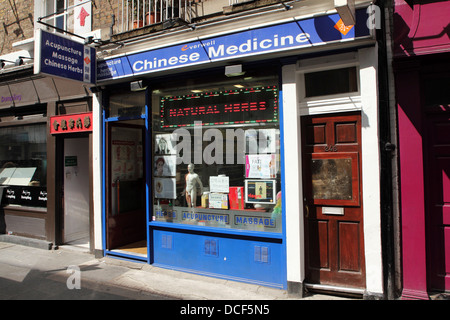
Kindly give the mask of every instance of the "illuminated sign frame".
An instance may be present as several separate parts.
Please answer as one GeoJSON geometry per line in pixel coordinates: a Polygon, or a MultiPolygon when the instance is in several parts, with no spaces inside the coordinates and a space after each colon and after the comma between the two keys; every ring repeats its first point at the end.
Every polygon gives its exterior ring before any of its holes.
{"type": "Polygon", "coordinates": [[[87,113],[74,114],[55,116],[50,117],[50,134],[72,133],[83,132],[92,132],[92,112],[87,113]]]}
{"type": "Polygon", "coordinates": [[[247,88],[215,92],[201,93],[189,95],[169,97],[162,97],[160,101],[161,115],[161,128],[194,127],[194,121],[201,121],[203,126],[264,123],[274,123],[278,122],[278,86],[266,86],[264,87],[247,88]]]}

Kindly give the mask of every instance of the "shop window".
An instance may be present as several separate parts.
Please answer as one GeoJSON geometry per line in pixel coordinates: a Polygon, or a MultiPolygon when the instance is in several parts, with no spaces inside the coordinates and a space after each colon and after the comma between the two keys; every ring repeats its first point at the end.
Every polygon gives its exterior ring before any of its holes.
{"type": "MultiPolygon", "coordinates": [[[[278,100],[278,80],[276,68],[265,67],[257,71],[247,71],[243,77],[227,78],[222,74],[209,77],[187,79],[186,81],[168,82],[152,88],[153,138],[153,220],[202,226],[274,232],[281,232],[280,151],[278,100]]],[[[215,252],[215,242],[208,242],[208,251],[215,252]]]]}
{"type": "Polygon", "coordinates": [[[128,118],[139,117],[145,114],[145,91],[141,91],[139,92],[122,92],[111,94],[109,101],[109,117],[128,118]]]}
{"type": "Polygon", "coordinates": [[[3,193],[2,204],[16,205],[38,207],[46,207],[47,203],[46,181],[47,173],[46,138],[46,124],[36,124],[34,125],[28,125],[0,128],[0,185],[4,188],[3,193]]]}
{"type": "Polygon", "coordinates": [[[356,67],[350,67],[344,68],[307,73],[305,73],[305,98],[338,94],[356,92],[358,91],[357,83],[356,67]]]}

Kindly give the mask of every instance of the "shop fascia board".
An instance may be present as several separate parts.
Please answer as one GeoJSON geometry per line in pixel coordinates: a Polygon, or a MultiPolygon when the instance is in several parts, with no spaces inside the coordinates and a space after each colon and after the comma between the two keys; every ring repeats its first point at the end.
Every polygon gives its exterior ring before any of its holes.
{"type": "MultiPolygon", "coordinates": [[[[328,2],[328,6],[320,9],[316,4],[313,11],[309,6],[304,7],[299,5],[304,3],[315,2],[313,1],[301,1],[296,3],[293,9],[273,14],[271,18],[262,23],[260,14],[254,17],[238,19],[237,20],[227,19],[220,21],[214,21],[196,26],[195,30],[186,27],[175,31],[171,33],[166,33],[150,34],[144,37],[122,41],[125,45],[116,49],[102,52],[98,49],[98,57],[104,59],[111,59],[144,52],[196,41],[212,38],[249,30],[295,21],[299,21],[325,15],[329,15],[337,13],[336,9],[328,2]]],[[[371,1],[356,1],[356,9],[367,7],[373,2],[371,1]]]]}
{"type": "MultiPolygon", "coordinates": [[[[267,58],[276,59],[296,55],[300,57],[303,55],[307,55],[327,51],[331,52],[335,50],[352,49],[357,49],[365,47],[371,47],[376,44],[376,40],[371,38],[369,39],[361,39],[343,42],[328,44],[326,44],[326,48],[322,45],[313,47],[290,50],[278,52],[266,53],[257,55],[253,55],[245,57],[239,57],[235,59],[224,60],[174,68],[146,73],[142,74],[119,77],[114,79],[104,80],[96,85],[100,87],[121,83],[125,81],[128,82],[164,75],[172,75],[181,72],[188,72],[229,65],[238,61],[241,63],[263,60],[267,58]]],[[[359,103],[352,98],[352,104],[359,103]]],[[[120,55],[119,57],[127,56],[125,55],[120,55]]]]}
{"type": "MultiPolygon", "coordinates": [[[[146,34],[144,36],[131,38],[127,40],[121,40],[125,45],[122,47],[111,51],[111,55],[107,54],[101,58],[112,58],[122,56],[126,53],[128,54],[141,52],[200,39],[213,37],[253,29],[279,24],[296,20],[300,20],[338,13],[332,2],[328,1],[308,0],[301,1],[285,2],[291,5],[292,9],[288,10],[281,4],[278,5],[278,10],[270,12],[262,18],[263,13],[259,12],[252,13],[248,11],[241,15],[237,15],[223,16],[222,18],[206,21],[195,25],[195,30],[186,27],[179,27],[174,30],[165,30],[155,33],[146,34]],[[262,19],[265,22],[261,23],[262,19]]],[[[369,1],[357,1],[356,9],[363,7],[367,7],[373,2],[369,1]]]]}

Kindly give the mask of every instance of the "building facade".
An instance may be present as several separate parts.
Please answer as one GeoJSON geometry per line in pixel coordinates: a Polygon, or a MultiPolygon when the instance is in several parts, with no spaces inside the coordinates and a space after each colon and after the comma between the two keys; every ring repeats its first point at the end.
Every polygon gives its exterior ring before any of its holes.
{"type": "Polygon", "coordinates": [[[158,25],[162,30],[146,33],[142,29],[114,35],[99,56],[97,84],[103,112],[103,162],[97,165],[103,169],[103,250],[106,255],[142,260],[157,266],[264,285],[302,293],[305,289],[334,291],[363,295],[383,296],[380,202],[380,167],[378,109],[378,49],[374,30],[368,28],[369,3],[357,3],[356,24],[346,27],[330,2],[316,2],[310,7],[306,2],[244,4],[227,6],[210,19],[172,20],[172,29],[167,30],[167,21],[158,25]]]}
{"type": "Polygon", "coordinates": [[[425,3],[417,1],[400,1],[395,1],[394,22],[394,65],[398,120],[398,131],[400,180],[403,281],[402,297],[406,299],[428,299],[436,293],[448,292],[450,287],[448,258],[450,245],[448,237],[449,167],[449,110],[448,105],[450,101],[448,91],[449,79],[449,52],[450,48],[448,19],[446,14],[450,9],[450,1],[432,1],[425,3]]]}
{"type": "Polygon", "coordinates": [[[81,245],[94,250],[93,238],[94,234],[93,213],[92,180],[92,133],[93,129],[92,112],[92,93],[86,85],[75,83],[71,80],[35,71],[35,32],[41,28],[55,30],[37,22],[39,17],[55,14],[55,3],[20,1],[14,4],[3,0],[0,5],[4,19],[3,45],[0,55],[1,65],[0,74],[1,154],[1,177],[2,203],[0,224],[2,233],[45,241],[49,248],[69,243],[81,245]],[[83,122],[82,129],[78,127],[78,122],[83,122]]]}
{"type": "MultiPolygon", "coordinates": [[[[378,298],[385,296],[385,283],[382,233],[384,224],[382,217],[380,126],[383,120],[380,110],[380,75],[383,69],[381,27],[372,21],[382,8],[367,1],[355,1],[354,22],[344,24],[346,9],[336,8],[333,1],[257,1],[237,3],[226,1],[136,1],[112,3],[98,0],[94,6],[58,11],[59,2],[35,2],[35,24],[49,31],[67,31],[97,51],[96,84],[71,83],[67,88],[78,92],[40,100],[46,140],[47,184],[46,226],[51,231],[37,237],[58,245],[78,241],[66,230],[77,225],[72,234],[88,241],[90,250],[98,256],[108,256],[142,261],[156,266],[221,278],[265,285],[301,295],[308,289],[378,298]],[[61,124],[91,116],[92,130],[79,132],[55,131],[61,124]],[[81,197],[88,206],[78,208],[81,197]]],[[[30,70],[29,78],[40,77],[56,85],[69,81],[43,74],[33,75],[30,70]]],[[[7,218],[6,233],[27,234],[13,231],[7,218]]],[[[17,209],[11,202],[4,211],[17,209]]]]}

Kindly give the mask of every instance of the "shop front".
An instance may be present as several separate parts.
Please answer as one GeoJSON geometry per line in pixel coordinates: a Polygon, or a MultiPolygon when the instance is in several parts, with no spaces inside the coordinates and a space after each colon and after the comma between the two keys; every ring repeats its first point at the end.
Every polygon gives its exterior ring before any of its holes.
{"type": "Polygon", "coordinates": [[[146,90],[135,92],[122,92],[112,86],[110,91],[104,93],[108,104],[106,109],[111,115],[105,119],[105,158],[106,208],[105,241],[108,254],[142,259],[158,266],[187,270],[222,277],[228,277],[282,287],[284,263],[281,205],[281,177],[279,99],[279,65],[275,62],[272,66],[247,65],[245,75],[238,77],[226,77],[223,68],[204,70],[188,77],[171,77],[148,83],[146,90]],[[148,111],[151,130],[145,127],[145,98],[150,102],[148,111]]]}
{"type": "Polygon", "coordinates": [[[85,118],[92,110],[90,94],[82,85],[75,85],[72,81],[34,74],[32,63],[6,70],[2,75],[0,86],[1,101],[0,106],[0,144],[2,149],[0,161],[1,217],[1,232],[9,235],[43,240],[50,247],[68,243],[75,244],[83,237],[85,247],[89,250],[90,237],[93,233],[90,228],[90,215],[94,212],[88,208],[91,204],[89,183],[92,174],[85,170],[92,161],[89,157],[92,149],[87,141],[92,127],[92,121],[87,129],[85,118]],[[87,187],[76,187],[73,182],[76,180],[88,183],[87,187]],[[78,119],[83,122],[83,129],[79,129],[78,119]],[[80,197],[80,190],[87,193],[80,197]],[[72,174],[67,174],[69,166],[72,174]],[[69,139],[76,137],[82,140],[69,139]]]}
{"type": "Polygon", "coordinates": [[[108,58],[98,62],[98,84],[102,84],[103,118],[103,246],[105,255],[141,260],[156,266],[301,292],[307,282],[313,287],[334,287],[354,289],[353,293],[382,292],[379,241],[371,241],[380,232],[378,187],[377,155],[372,148],[378,151],[376,74],[377,58],[373,37],[366,26],[367,15],[365,9],[357,11],[357,26],[339,30],[340,17],[336,14],[265,26],[218,36],[206,36],[196,41],[108,58]]]}

